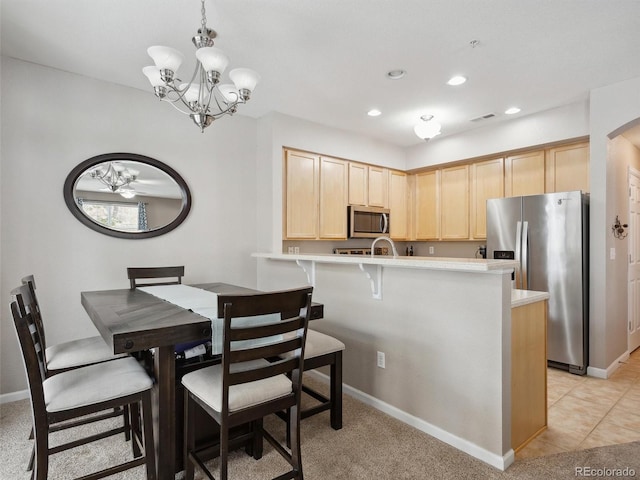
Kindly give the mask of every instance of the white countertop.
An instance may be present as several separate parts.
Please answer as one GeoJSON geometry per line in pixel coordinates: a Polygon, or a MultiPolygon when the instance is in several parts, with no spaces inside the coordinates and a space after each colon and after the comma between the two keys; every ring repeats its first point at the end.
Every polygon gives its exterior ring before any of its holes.
{"type": "Polygon", "coordinates": [[[511,296],[511,307],[514,308],[541,301],[549,298],[549,292],[544,292],[523,290],[513,289],[511,296]]]}
{"type": "Polygon", "coordinates": [[[272,253],[253,253],[252,257],[281,260],[339,264],[354,264],[379,265],[384,267],[407,268],[420,268],[425,269],[470,272],[487,272],[491,271],[500,272],[506,270],[513,270],[518,263],[512,260],[477,259],[473,258],[426,257],[412,256],[400,256],[396,258],[389,256],[350,255],[328,254],[294,254],[272,253]]]}

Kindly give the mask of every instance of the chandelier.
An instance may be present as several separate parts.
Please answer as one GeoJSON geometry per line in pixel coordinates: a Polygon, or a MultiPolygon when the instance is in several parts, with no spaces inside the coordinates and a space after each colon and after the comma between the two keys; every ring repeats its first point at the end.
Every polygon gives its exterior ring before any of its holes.
{"type": "Polygon", "coordinates": [[[420,138],[426,141],[440,134],[441,126],[436,120],[435,122],[433,115],[424,115],[420,117],[421,122],[414,126],[414,130],[415,134],[420,138]]]}
{"type": "Polygon", "coordinates": [[[147,51],[156,65],[144,67],[143,72],[147,77],[154,89],[155,95],[162,100],[170,102],[181,113],[187,114],[202,131],[216,119],[224,115],[231,115],[235,113],[238,105],[247,102],[260,78],[256,72],[247,68],[237,68],[229,71],[229,78],[233,83],[220,84],[221,78],[229,62],[229,58],[219,49],[213,46],[217,35],[214,30],[207,28],[204,0],[201,0],[201,27],[192,39],[195,46],[197,63],[191,81],[182,84],[176,73],[184,58],[181,52],[170,47],[160,46],[150,46],[147,51]]]}
{"type": "Polygon", "coordinates": [[[103,164],[96,167],[89,172],[90,178],[99,180],[102,183],[113,193],[119,193],[126,198],[131,198],[136,194],[130,195],[134,190],[128,186],[137,179],[139,172],[135,170],[127,168],[121,164],[116,162],[109,162],[106,166],[103,164]]]}

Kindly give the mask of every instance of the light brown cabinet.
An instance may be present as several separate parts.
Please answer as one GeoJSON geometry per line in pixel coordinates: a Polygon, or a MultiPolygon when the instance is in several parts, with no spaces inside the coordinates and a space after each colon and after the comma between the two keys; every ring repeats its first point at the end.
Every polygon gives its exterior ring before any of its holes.
{"type": "Polygon", "coordinates": [[[284,235],[286,239],[347,239],[347,210],[348,162],[299,151],[285,150],[285,175],[286,203],[284,207],[286,222],[284,235]]]}
{"type": "Polygon", "coordinates": [[[285,179],[286,201],[285,210],[286,214],[285,239],[318,239],[318,224],[319,172],[320,160],[318,155],[297,151],[285,150],[285,179]]]}
{"type": "Polygon", "coordinates": [[[350,205],[358,205],[376,207],[388,207],[388,170],[385,168],[354,162],[349,162],[349,175],[348,198],[350,205]]]}
{"type": "Polygon", "coordinates": [[[513,449],[517,451],[524,447],[527,443],[545,429],[547,424],[547,300],[512,308],[511,341],[511,395],[512,403],[511,426],[511,444],[513,449]]]}
{"type": "Polygon", "coordinates": [[[390,220],[390,237],[393,239],[403,240],[408,238],[408,210],[407,187],[407,177],[406,173],[399,171],[389,170],[389,198],[390,220]]]}
{"type": "Polygon", "coordinates": [[[558,192],[580,190],[584,192],[589,192],[589,142],[584,142],[577,144],[567,145],[551,148],[546,151],[546,176],[547,192],[558,192]]]}
{"type": "Polygon", "coordinates": [[[470,174],[471,198],[470,209],[471,239],[486,239],[486,200],[493,198],[500,198],[504,196],[504,158],[497,158],[471,164],[470,174]]]}
{"type": "Polygon", "coordinates": [[[348,180],[348,162],[341,160],[328,157],[320,157],[320,177],[319,210],[319,239],[347,239],[347,202],[348,180]]]}
{"type": "Polygon", "coordinates": [[[415,175],[415,240],[438,240],[440,236],[440,170],[433,170],[435,171],[422,172],[415,175]]]}
{"type": "Polygon", "coordinates": [[[505,160],[505,170],[504,193],[506,197],[510,197],[526,195],[541,194],[545,193],[545,154],[544,150],[540,150],[509,156],[505,160]]]}
{"type": "Polygon", "coordinates": [[[441,169],[440,202],[441,209],[440,216],[441,239],[446,240],[460,240],[469,238],[469,165],[463,165],[441,169]]]}
{"type": "Polygon", "coordinates": [[[372,166],[368,166],[368,206],[375,207],[388,207],[388,169],[382,167],[372,166]]]}

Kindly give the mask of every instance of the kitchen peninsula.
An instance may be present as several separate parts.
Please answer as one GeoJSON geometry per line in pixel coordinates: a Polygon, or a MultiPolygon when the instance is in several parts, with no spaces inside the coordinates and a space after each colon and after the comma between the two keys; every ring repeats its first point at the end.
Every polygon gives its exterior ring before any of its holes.
{"type": "MultiPolygon", "coordinates": [[[[313,328],[339,338],[346,344],[343,376],[346,392],[503,471],[515,460],[512,436],[512,412],[519,407],[512,403],[512,356],[512,308],[542,302],[544,316],[548,294],[541,292],[512,291],[511,275],[515,265],[514,261],[423,257],[386,257],[255,253],[258,259],[258,288],[264,290],[295,287],[305,283],[314,285],[314,300],[325,303],[325,318],[313,328]]],[[[546,332],[543,327],[540,339],[545,346],[546,332]]]]}

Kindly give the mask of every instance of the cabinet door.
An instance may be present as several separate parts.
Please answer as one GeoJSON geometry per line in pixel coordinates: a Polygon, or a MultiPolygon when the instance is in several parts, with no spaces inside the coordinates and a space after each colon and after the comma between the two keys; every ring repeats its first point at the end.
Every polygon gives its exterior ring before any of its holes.
{"type": "Polygon", "coordinates": [[[415,210],[416,214],[415,219],[415,232],[416,240],[435,240],[439,238],[440,234],[440,207],[439,202],[440,170],[421,173],[416,174],[415,185],[415,210]]]}
{"type": "Polygon", "coordinates": [[[545,161],[544,150],[539,151],[529,152],[518,155],[507,157],[505,164],[505,196],[510,197],[545,193],[545,161]]]}
{"type": "Polygon", "coordinates": [[[504,196],[504,163],[503,158],[499,158],[471,164],[471,189],[472,193],[470,206],[471,210],[471,238],[476,239],[486,239],[486,200],[493,198],[500,198],[504,196]]]}
{"type": "Polygon", "coordinates": [[[389,198],[390,220],[390,238],[402,240],[407,239],[408,231],[408,225],[407,221],[408,217],[407,186],[407,176],[404,172],[389,170],[389,198]]]}
{"type": "Polygon", "coordinates": [[[319,230],[319,238],[324,239],[347,239],[347,200],[348,178],[348,162],[328,157],[320,157],[320,189],[319,230]]]}
{"type": "Polygon", "coordinates": [[[441,238],[444,240],[448,239],[452,240],[465,239],[469,239],[469,165],[458,166],[442,169],[441,174],[441,238]]]}
{"type": "Polygon", "coordinates": [[[582,143],[558,147],[547,150],[546,164],[547,178],[547,192],[559,192],[580,190],[586,193],[589,192],[589,143],[582,143]]]}
{"type": "Polygon", "coordinates": [[[368,169],[367,165],[351,162],[349,164],[349,175],[348,198],[349,205],[357,205],[366,206],[368,200],[367,196],[368,188],[368,169]]]}
{"type": "Polygon", "coordinates": [[[286,191],[286,239],[316,239],[318,235],[319,163],[319,156],[307,153],[287,150],[285,171],[286,191]]]}
{"type": "Polygon", "coordinates": [[[386,168],[372,166],[368,166],[368,205],[374,207],[388,207],[388,173],[386,168]]]}

